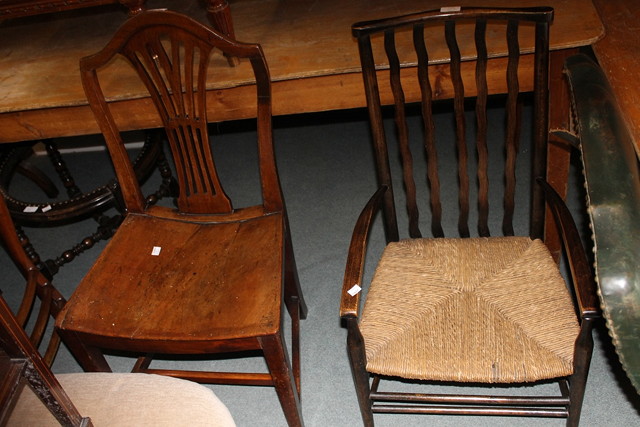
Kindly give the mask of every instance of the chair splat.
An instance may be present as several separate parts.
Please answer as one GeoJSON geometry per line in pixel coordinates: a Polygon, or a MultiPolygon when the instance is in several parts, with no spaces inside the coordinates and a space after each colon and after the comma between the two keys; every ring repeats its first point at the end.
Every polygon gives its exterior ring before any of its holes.
{"type": "Polygon", "coordinates": [[[212,49],[208,44],[180,35],[169,35],[158,28],[155,33],[149,33],[133,38],[127,48],[123,53],[136,68],[151,96],[163,121],[173,155],[180,188],[178,203],[183,210],[195,213],[212,212],[230,213],[232,209],[231,201],[224,192],[217,174],[208,138],[206,112],[206,77],[212,49]]]}

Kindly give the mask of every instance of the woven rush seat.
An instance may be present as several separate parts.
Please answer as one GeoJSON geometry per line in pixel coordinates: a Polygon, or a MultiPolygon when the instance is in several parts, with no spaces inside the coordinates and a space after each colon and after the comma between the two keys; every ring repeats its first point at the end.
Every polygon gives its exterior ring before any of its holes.
{"type": "Polygon", "coordinates": [[[413,239],[390,243],[386,248],[374,275],[361,318],[360,328],[366,344],[367,372],[413,379],[488,383],[525,382],[571,375],[573,371],[573,351],[579,328],[571,297],[557,267],[543,242],[525,237],[492,237],[463,239],[413,239]],[[530,292],[531,288],[544,289],[543,292],[530,292]]]}

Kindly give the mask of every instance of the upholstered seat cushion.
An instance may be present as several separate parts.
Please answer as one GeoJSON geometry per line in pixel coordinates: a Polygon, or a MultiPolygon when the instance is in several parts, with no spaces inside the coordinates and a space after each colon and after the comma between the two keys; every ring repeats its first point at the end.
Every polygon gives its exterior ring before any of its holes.
{"type": "Polygon", "coordinates": [[[573,371],[572,359],[578,324],[571,297],[556,265],[543,242],[525,237],[498,237],[462,239],[411,239],[389,244],[385,250],[375,273],[363,311],[360,327],[365,340],[368,371],[377,374],[416,379],[492,383],[509,382],[526,382],[570,375],[573,371]]]}
{"type": "MultiPolygon", "coordinates": [[[[194,382],[156,375],[142,374],[88,373],[58,375],[57,378],[82,416],[90,417],[94,426],[187,426],[236,426],[226,406],[209,389],[194,382]]],[[[9,420],[7,426],[60,426],[54,418],[29,387],[24,387],[9,420]]]]}

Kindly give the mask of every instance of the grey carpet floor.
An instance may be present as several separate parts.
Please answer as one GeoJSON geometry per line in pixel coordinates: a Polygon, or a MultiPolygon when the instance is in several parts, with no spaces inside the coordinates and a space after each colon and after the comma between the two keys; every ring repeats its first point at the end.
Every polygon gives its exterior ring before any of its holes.
{"type": "MultiPolygon", "coordinates": [[[[366,114],[361,110],[349,112],[311,115],[275,120],[275,139],[279,169],[290,218],[297,264],[309,314],[301,326],[302,366],[302,405],[305,424],[312,427],[362,425],[346,353],[346,333],[339,320],[338,307],[346,256],[353,226],[360,211],[376,187],[366,114]]],[[[622,371],[603,324],[595,332],[596,345],[582,413],[582,426],[640,426],[640,400],[622,371]]],[[[214,386],[212,389],[229,408],[239,426],[284,426],[285,422],[274,389],[267,387],[214,386]]],[[[406,426],[429,425],[450,426],[473,425],[512,426],[562,426],[564,420],[500,418],[495,417],[375,415],[377,426],[406,426]]],[[[212,128],[213,138],[222,156],[228,156],[230,166],[222,168],[221,175],[239,184],[240,193],[257,179],[255,175],[240,176],[239,171],[246,170],[232,151],[251,152],[253,131],[245,121],[228,126],[212,128]]],[[[54,228],[26,229],[43,258],[51,257],[75,243],[93,230],[92,220],[54,228]]],[[[70,153],[66,158],[81,186],[86,189],[95,183],[105,182],[112,174],[106,153],[70,153]]],[[[105,244],[101,243],[62,269],[55,279],[56,285],[67,298],[105,244]]],[[[0,255],[0,267],[3,277],[0,286],[8,302],[15,305],[20,293],[20,279],[3,251],[0,255]]],[[[383,245],[382,231],[379,222],[371,238],[371,252],[366,273],[368,278],[383,245]]],[[[216,368],[264,369],[264,363],[255,359],[235,359],[228,362],[216,361],[216,368]]],[[[54,366],[54,372],[77,372],[82,370],[63,347],[54,366]]],[[[574,211],[581,217],[583,206],[578,174],[574,174],[570,200],[574,211]]],[[[11,188],[23,198],[39,197],[29,183],[16,179],[11,188]]],[[[115,371],[126,371],[132,366],[133,358],[112,354],[109,359],[115,371]]],[[[212,361],[159,361],[158,365],[210,367],[212,361]]],[[[521,393],[537,393],[526,386],[521,393]]],[[[153,178],[148,185],[151,189],[156,183],[153,178]]],[[[246,204],[257,194],[251,192],[246,204]]]]}

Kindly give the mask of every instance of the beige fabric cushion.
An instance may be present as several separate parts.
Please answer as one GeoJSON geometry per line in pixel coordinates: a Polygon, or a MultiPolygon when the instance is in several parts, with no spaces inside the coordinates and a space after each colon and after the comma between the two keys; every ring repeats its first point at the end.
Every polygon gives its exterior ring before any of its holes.
{"type": "MultiPolygon", "coordinates": [[[[56,375],[59,381],[82,416],[90,417],[94,426],[187,426],[236,426],[228,410],[210,389],[194,382],[156,375],[143,374],[91,373],[56,375]]],[[[8,422],[7,426],[59,426],[55,419],[29,388],[25,386],[8,422]]]]}
{"type": "Polygon", "coordinates": [[[578,323],[570,295],[554,261],[543,243],[526,237],[498,237],[462,239],[412,239],[389,244],[385,250],[375,273],[363,311],[360,327],[365,340],[368,372],[414,379],[491,383],[506,382],[525,382],[570,375],[573,371],[572,364],[574,345],[578,332],[578,323]]]}

